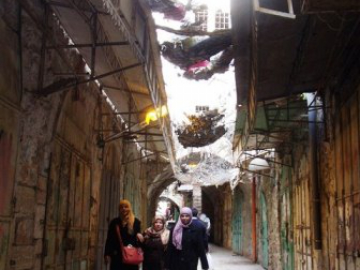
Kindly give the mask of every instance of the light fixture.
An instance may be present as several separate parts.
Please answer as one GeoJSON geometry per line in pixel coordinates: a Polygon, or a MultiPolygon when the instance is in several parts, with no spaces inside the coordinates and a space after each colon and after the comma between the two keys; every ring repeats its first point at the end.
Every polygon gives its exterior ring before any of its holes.
{"type": "Polygon", "coordinates": [[[195,168],[199,165],[196,163],[192,162],[187,165],[191,168],[195,168]]]}
{"type": "Polygon", "coordinates": [[[259,171],[269,169],[270,167],[267,161],[268,160],[266,160],[262,158],[254,158],[249,164],[248,169],[251,171],[259,171]]]}
{"type": "Polygon", "coordinates": [[[158,118],[166,116],[168,113],[166,105],[164,105],[159,108],[154,109],[150,111],[146,114],[145,121],[145,122],[148,126],[152,121],[156,121],[158,118]]]}

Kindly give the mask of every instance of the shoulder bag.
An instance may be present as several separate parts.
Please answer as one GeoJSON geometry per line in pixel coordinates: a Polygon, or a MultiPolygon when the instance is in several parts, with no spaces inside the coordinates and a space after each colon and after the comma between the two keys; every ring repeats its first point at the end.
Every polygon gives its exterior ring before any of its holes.
{"type": "Polygon", "coordinates": [[[138,265],[142,263],[144,259],[143,252],[141,248],[139,247],[135,247],[130,245],[126,246],[124,246],[121,236],[120,229],[120,228],[117,224],[116,228],[118,239],[119,239],[122,256],[122,260],[124,264],[133,265],[138,265]]]}

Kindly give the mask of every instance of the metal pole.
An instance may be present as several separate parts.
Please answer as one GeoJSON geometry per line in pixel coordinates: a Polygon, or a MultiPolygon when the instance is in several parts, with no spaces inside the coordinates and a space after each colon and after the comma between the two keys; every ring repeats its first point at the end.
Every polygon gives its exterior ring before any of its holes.
{"type": "Polygon", "coordinates": [[[257,243],[256,224],[256,183],[256,177],[253,177],[252,184],[252,241],[253,261],[256,262],[257,262],[257,243]]]}
{"type": "Polygon", "coordinates": [[[137,67],[142,65],[142,63],[138,63],[117,69],[113,71],[96,76],[92,77],[92,78],[81,81],[74,83],[72,83],[69,85],[64,86],[55,88],[51,86],[45,88],[38,93],[41,95],[46,95],[54,93],[59,91],[68,89],[73,87],[100,79],[106,77],[122,72],[129,69],[137,67]]]}
{"type": "MultiPolygon", "coordinates": [[[[322,247],[321,219],[321,209],[320,192],[321,186],[320,180],[318,176],[318,163],[317,150],[318,152],[317,145],[317,134],[316,130],[317,128],[316,124],[317,112],[312,110],[308,115],[309,121],[309,138],[310,152],[311,156],[310,157],[312,185],[312,195],[314,204],[312,213],[314,228],[314,248],[319,251],[322,247]]],[[[308,104],[310,104],[314,101],[316,97],[314,93],[306,94],[308,104]]]]}
{"type": "Polygon", "coordinates": [[[143,95],[145,96],[149,96],[149,93],[145,93],[133,90],[122,88],[112,86],[104,85],[103,88],[110,90],[116,90],[125,92],[133,94],[143,95]]]}
{"type": "Polygon", "coordinates": [[[129,45],[129,42],[125,42],[121,41],[123,42],[111,42],[93,43],[75,44],[69,44],[59,45],[47,46],[46,49],[63,49],[78,48],[91,47],[95,46],[96,47],[115,46],[129,45]]]}

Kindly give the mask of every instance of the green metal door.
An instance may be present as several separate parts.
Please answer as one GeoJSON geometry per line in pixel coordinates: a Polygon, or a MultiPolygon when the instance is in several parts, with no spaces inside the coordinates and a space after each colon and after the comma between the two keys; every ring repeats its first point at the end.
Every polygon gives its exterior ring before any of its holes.
{"type": "Polygon", "coordinates": [[[280,214],[281,222],[281,246],[283,262],[283,270],[290,270],[294,269],[294,244],[292,235],[291,231],[292,225],[291,214],[291,210],[290,189],[291,191],[290,182],[291,177],[290,174],[290,170],[287,166],[282,169],[281,180],[281,192],[282,196],[281,209],[281,216],[280,214]]]}
{"type": "Polygon", "coordinates": [[[261,191],[260,198],[260,214],[261,228],[260,235],[262,260],[261,261],[262,266],[267,269],[268,267],[268,227],[267,212],[267,208],[265,196],[261,191]]]}
{"type": "Polygon", "coordinates": [[[232,224],[232,248],[234,253],[238,254],[242,254],[242,194],[240,190],[236,189],[234,194],[233,203],[232,224]]]}

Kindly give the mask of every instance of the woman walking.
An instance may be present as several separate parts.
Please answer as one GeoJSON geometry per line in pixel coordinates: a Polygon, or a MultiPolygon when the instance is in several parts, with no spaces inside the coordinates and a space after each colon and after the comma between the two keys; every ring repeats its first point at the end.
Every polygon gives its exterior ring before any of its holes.
{"type": "Polygon", "coordinates": [[[165,269],[174,270],[197,270],[197,264],[198,260],[200,257],[202,269],[206,270],[209,268],[208,263],[206,257],[205,250],[202,237],[201,232],[197,227],[192,224],[192,210],[187,207],[183,207],[180,212],[180,217],[177,223],[172,231],[171,230],[169,241],[165,262],[165,269]]]}
{"type": "Polygon", "coordinates": [[[164,270],[164,261],[165,251],[169,238],[169,230],[166,229],[165,224],[165,218],[162,216],[155,216],[152,222],[152,226],[147,229],[144,233],[144,239],[143,243],[144,257],[143,270],[164,270]]]}
{"type": "Polygon", "coordinates": [[[135,247],[139,246],[138,240],[142,240],[142,236],[140,233],[140,222],[134,215],[132,211],[130,202],[127,200],[121,200],[119,206],[119,216],[111,221],[109,226],[107,238],[105,247],[104,258],[106,264],[110,263],[110,270],[138,270],[140,266],[136,265],[128,265],[123,263],[119,237],[120,235],[124,246],[131,245],[135,247]]]}

